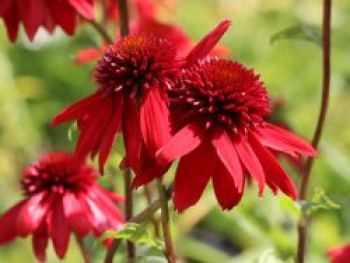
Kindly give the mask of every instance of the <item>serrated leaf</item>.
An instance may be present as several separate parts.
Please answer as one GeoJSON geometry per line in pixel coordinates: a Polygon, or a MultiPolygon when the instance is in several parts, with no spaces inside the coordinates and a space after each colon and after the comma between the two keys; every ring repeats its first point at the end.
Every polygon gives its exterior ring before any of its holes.
{"type": "Polygon", "coordinates": [[[108,231],[103,234],[99,239],[99,241],[103,241],[110,238],[117,239],[123,239],[134,242],[135,243],[141,244],[145,244],[156,248],[160,250],[163,250],[163,245],[161,241],[157,239],[154,238],[153,235],[150,230],[149,225],[145,223],[144,224],[128,223],[120,230],[118,231],[108,231]]]}
{"type": "Polygon", "coordinates": [[[339,209],[341,205],[339,205],[333,201],[326,195],[324,190],[319,188],[317,188],[314,193],[310,201],[300,201],[298,202],[301,210],[302,211],[307,214],[310,215],[321,209],[326,210],[335,209],[339,209]]]}
{"type": "Polygon", "coordinates": [[[314,27],[307,25],[303,24],[299,24],[299,25],[292,26],[282,30],[278,32],[271,36],[270,41],[271,45],[272,44],[276,41],[286,39],[296,39],[308,41],[313,43],[319,46],[320,47],[322,47],[322,43],[321,34],[320,34],[318,29],[314,27]]]}

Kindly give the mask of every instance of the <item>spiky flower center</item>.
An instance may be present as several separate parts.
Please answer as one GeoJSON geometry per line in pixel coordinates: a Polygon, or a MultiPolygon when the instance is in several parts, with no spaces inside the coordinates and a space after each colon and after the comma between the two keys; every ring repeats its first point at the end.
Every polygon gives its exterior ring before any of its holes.
{"type": "Polygon", "coordinates": [[[176,60],[176,51],[173,45],[168,41],[149,34],[134,34],[123,38],[119,41],[109,47],[100,61],[96,69],[95,74],[96,79],[100,86],[100,90],[104,92],[117,92],[123,90],[136,93],[155,86],[168,85],[173,82],[178,71],[178,63],[176,60]]]}
{"type": "Polygon", "coordinates": [[[67,191],[75,192],[84,190],[85,188],[93,183],[95,176],[94,171],[91,167],[78,164],[72,155],[63,153],[53,153],[43,158],[37,163],[29,166],[24,170],[23,179],[21,180],[22,188],[25,194],[29,196],[36,194],[43,191],[50,193],[64,194],[67,191]]]}
{"type": "Polygon", "coordinates": [[[232,132],[237,132],[253,126],[257,126],[263,124],[263,118],[269,114],[269,98],[266,90],[259,78],[252,70],[248,69],[239,63],[227,60],[209,59],[200,62],[188,69],[183,70],[180,79],[178,86],[170,92],[173,108],[181,108],[184,112],[184,118],[191,118],[198,117],[202,119],[208,129],[217,123],[232,132]]]}

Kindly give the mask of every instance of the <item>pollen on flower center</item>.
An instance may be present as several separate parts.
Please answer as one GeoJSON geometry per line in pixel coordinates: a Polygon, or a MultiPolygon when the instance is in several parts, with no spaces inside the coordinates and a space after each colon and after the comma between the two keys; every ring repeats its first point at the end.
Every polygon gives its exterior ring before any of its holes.
{"type": "Polygon", "coordinates": [[[174,79],[177,72],[176,51],[174,46],[168,41],[149,34],[134,34],[123,38],[109,47],[100,61],[95,71],[95,77],[100,86],[101,91],[109,93],[114,91],[117,92],[126,89],[131,89],[136,93],[143,89],[147,89],[154,86],[167,85],[174,79]]]}
{"type": "Polygon", "coordinates": [[[226,60],[210,59],[206,59],[190,68],[182,71],[178,86],[169,93],[174,107],[182,106],[186,113],[186,117],[193,118],[195,114],[198,117],[202,117],[208,129],[214,124],[219,124],[231,131],[235,132],[249,128],[251,126],[258,126],[263,122],[263,118],[269,114],[269,98],[266,90],[259,78],[252,70],[246,68],[241,63],[226,60]]]}
{"type": "Polygon", "coordinates": [[[29,196],[44,191],[60,194],[64,194],[68,190],[73,191],[80,189],[85,185],[90,185],[94,177],[93,170],[89,167],[82,167],[77,163],[75,161],[72,155],[61,153],[53,153],[42,159],[37,163],[27,167],[24,172],[24,176],[21,182],[24,193],[29,196]],[[92,176],[85,176],[89,173],[92,176]],[[81,174],[86,175],[81,177],[81,174]]]}

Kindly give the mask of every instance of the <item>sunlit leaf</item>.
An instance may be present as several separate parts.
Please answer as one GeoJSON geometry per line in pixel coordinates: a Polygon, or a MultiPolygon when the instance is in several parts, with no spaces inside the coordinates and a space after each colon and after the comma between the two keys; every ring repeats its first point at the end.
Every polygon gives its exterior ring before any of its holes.
{"type": "Polygon", "coordinates": [[[335,209],[339,209],[340,207],[338,204],[333,201],[326,195],[324,190],[319,188],[317,188],[314,193],[310,201],[300,201],[298,202],[301,210],[302,211],[307,214],[312,214],[321,209],[326,210],[335,209]]]}
{"type": "Polygon", "coordinates": [[[318,29],[314,27],[307,25],[303,24],[299,24],[299,25],[292,26],[282,30],[278,32],[271,36],[270,41],[271,45],[272,44],[276,41],[286,39],[295,39],[309,41],[321,47],[322,43],[321,34],[320,34],[318,29]]]}
{"type": "Polygon", "coordinates": [[[276,254],[275,250],[272,248],[265,250],[260,256],[257,261],[257,263],[285,263],[285,261],[281,260],[276,254]]]}
{"type": "Polygon", "coordinates": [[[162,242],[154,237],[148,225],[149,224],[143,223],[145,224],[127,223],[121,230],[117,231],[108,231],[102,235],[98,240],[103,241],[110,238],[117,239],[123,239],[134,242],[135,243],[141,244],[145,244],[156,248],[160,250],[163,250],[163,246],[162,242]]]}

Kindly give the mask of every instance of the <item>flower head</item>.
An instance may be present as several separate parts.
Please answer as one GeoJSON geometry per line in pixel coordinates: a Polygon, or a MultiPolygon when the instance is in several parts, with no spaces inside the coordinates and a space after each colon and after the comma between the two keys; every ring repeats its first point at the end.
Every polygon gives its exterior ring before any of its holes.
{"type": "Polygon", "coordinates": [[[124,224],[124,218],[113,201],[121,201],[122,198],[103,189],[95,182],[96,174],[93,168],[83,163],[76,161],[72,154],[57,152],[44,156],[35,163],[25,168],[21,182],[25,198],[0,217],[0,244],[5,244],[20,236],[24,237],[33,234],[33,246],[36,257],[41,261],[45,260],[45,253],[49,238],[51,238],[57,255],[62,259],[66,253],[71,233],[83,237],[89,234],[99,235],[110,229],[118,229],[124,224]]]}
{"type": "Polygon", "coordinates": [[[327,254],[330,259],[330,262],[333,263],[348,263],[350,260],[350,244],[346,244],[337,247],[331,248],[333,249],[328,250],[327,254]]]}
{"type": "Polygon", "coordinates": [[[177,158],[181,158],[176,172],[173,202],[180,212],[197,202],[210,179],[212,179],[216,196],[223,209],[230,209],[240,201],[243,193],[245,180],[248,173],[257,180],[260,194],[262,194],[266,183],[276,193],[279,189],[291,197],[296,199],[296,190],[292,181],[278,163],[268,148],[291,154],[301,153],[314,156],[316,153],[310,145],[289,132],[267,123],[265,119],[269,112],[269,98],[265,87],[253,70],[247,68],[238,62],[216,59],[205,59],[192,66],[183,70],[177,86],[169,91],[170,103],[175,134],[157,153],[159,162],[163,164],[168,163],[177,158]]]}
{"type": "Polygon", "coordinates": [[[176,49],[173,43],[161,37],[146,33],[132,34],[121,39],[109,47],[100,61],[95,71],[95,77],[100,88],[92,95],[74,104],[61,112],[53,121],[53,125],[72,120],[84,120],[76,149],[76,155],[80,158],[84,158],[90,153],[92,157],[98,154],[101,174],[114,141],[116,134],[122,131],[126,152],[126,158],[123,164],[131,166],[138,176],[135,182],[135,186],[147,182],[156,176],[160,176],[168,169],[169,165],[159,166],[155,160],[155,152],[171,137],[168,106],[167,91],[175,84],[182,65],[188,65],[208,54],[231,24],[227,21],[224,21],[205,37],[189,54],[186,58],[177,58],[176,49]]]}
{"type": "Polygon", "coordinates": [[[25,30],[30,40],[32,40],[41,25],[51,33],[57,25],[62,28],[67,34],[71,35],[74,33],[78,17],[79,14],[87,19],[93,19],[94,15],[94,0],[64,0],[60,1],[42,0],[28,0],[24,1],[18,0],[4,0],[0,2],[0,15],[4,20],[7,29],[8,35],[11,41],[15,41],[18,33],[19,25],[22,21],[25,30]]]}

